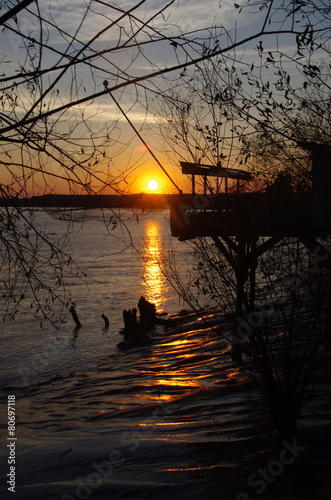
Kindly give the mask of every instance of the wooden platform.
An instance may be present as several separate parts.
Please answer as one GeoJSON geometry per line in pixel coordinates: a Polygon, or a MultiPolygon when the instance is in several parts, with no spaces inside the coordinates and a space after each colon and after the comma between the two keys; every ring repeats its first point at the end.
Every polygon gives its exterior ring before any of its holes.
{"type": "Polygon", "coordinates": [[[250,236],[294,236],[299,234],[324,237],[331,232],[331,219],[328,230],[324,223],[319,225],[312,193],[277,195],[266,193],[235,193],[231,194],[220,194],[216,196],[198,195],[183,198],[182,202],[172,206],[170,211],[171,229],[172,235],[182,240],[205,236],[240,236],[246,239],[250,236]]]}
{"type": "Polygon", "coordinates": [[[248,241],[253,238],[270,236],[317,237],[325,237],[331,234],[331,146],[312,143],[301,143],[301,149],[307,151],[306,159],[310,159],[311,167],[311,172],[306,175],[311,178],[311,192],[293,193],[290,186],[279,182],[272,185],[263,192],[245,192],[245,182],[252,180],[251,174],[243,170],[222,168],[221,165],[212,166],[181,162],[182,173],[191,176],[192,186],[191,195],[184,195],[175,203],[171,207],[171,227],[172,235],[182,240],[205,236],[235,237],[248,241]],[[216,192],[208,195],[207,180],[213,176],[216,180],[216,192]],[[195,177],[202,179],[203,193],[195,194],[195,177]],[[236,179],[237,188],[236,192],[229,192],[227,179],[236,179]],[[220,193],[218,179],[222,178],[225,183],[225,192],[220,193]]]}
{"type": "MultiPolygon", "coordinates": [[[[256,275],[260,257],[266,252],[270,250],[284,238],[290,237],[300,242],[309,250],[318,263],[328,269],[330,274],[328,292],[329,307],[331,311],[331,254],[320,241],[331,235],[331,147],[310,143],[300,145],[307,150],[311,161],[311,172],[306,175],[311,187],[309,192],[294,192],[292,184],[279,180],[267,187],[264,192],[247,192],[242,184],[252,178],[246,171],[225,169],[221,165],[211,166],[181,162],[182,173],[191,176],[192,190],[191,194],[181,195],[170,206],[170,222],[172,235],[182,241],[199,237],[210,237],[211,241],[232,268],[236,292],[234,332],[237,332],[243,318],[250,312],[255,310],[256,292],[256,275]],[[228,179],[236,179],[236,192],[229,192],[228,179]],[[203,187],[202,194],[195,194],[196,177],[200,177],[199,188],[203,187]],[[215,181],[208,186],[208,177],[215,177],[215,181]],[[221,185],[219,179],[223,180],[223,192],[219,193],[221,185]],[[208,194],[207,190],[216,192],[208,194]]],[[[232,347],[234,359],[241,359],[241,343],[235,340],[232,347]]],[[[328,316],[327,325],[331,325],[331,317],[328,316]]]]}

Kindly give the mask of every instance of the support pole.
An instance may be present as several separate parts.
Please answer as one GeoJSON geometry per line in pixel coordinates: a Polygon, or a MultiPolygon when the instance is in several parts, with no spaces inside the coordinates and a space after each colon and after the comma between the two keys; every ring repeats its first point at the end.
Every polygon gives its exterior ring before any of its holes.
{"type": "Polygon", "coordinates": [[[331,271],[328,272],[327,291],[327,309],[325,326],[324,339],[325,347],[330,349],[331,345],[331,271]]]}
{"type": "Polygon", "coordinates": [[[235,271],[237,283],[236,290],[236,317],[242,316],[243,312],[244,291],[244,287],[247,275],[246,250],[246,242],[241,239],[238,243],[237,265],[235,271]]]}
{"type": "Polygon", "coordinates": [[[256,247],[256,240],[254,237],[251,244],[250,252],[249,267],[250,265],[249,274],[250,278],[249,297],[249,306],[252,312],[255,308],[256,286],[256,270],[257,266],[256,247]]]}

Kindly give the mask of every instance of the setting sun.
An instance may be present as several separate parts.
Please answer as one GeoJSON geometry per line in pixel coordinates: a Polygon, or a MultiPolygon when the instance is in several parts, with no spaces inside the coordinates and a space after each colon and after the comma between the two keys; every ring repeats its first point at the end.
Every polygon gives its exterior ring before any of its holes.
{"type": "Polygon", "coordinates": [[[159,183],[155,180],[153,179],[148,182],[147,186],[149,190],[154,191],[158,189],[159,185],[159,183]]]}

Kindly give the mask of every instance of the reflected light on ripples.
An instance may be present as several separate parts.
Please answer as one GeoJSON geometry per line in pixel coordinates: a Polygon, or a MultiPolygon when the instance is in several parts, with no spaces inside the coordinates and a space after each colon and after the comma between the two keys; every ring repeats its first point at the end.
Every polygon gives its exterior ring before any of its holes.
{"type": "Polygon", "coordinates": [[[155,383],[158,385],[172,386],[179,387],[179,386],[186,387],[201,387],[198,383],[193,380],[191,380],[186,377],[175,377],[173,378],[164,380],[160,379],[155,383]]]}
{"type": "Polygon", "coordinates": [[[160,269],[160,261],[162,250],[162,239],[160,225],[155,221],[149,220],[146,226],[144,244],[145,242],[144,263],[144,283],[148,300],[155,304],[158,311],[164,303],[164,295],[168,288],[167,285],[166,280],[160,269]]]}

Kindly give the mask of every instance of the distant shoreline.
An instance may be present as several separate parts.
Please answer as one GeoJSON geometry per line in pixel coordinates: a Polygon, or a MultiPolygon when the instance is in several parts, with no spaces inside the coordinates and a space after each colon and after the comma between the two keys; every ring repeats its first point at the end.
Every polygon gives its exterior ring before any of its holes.
{"type": "Polygon", "coordinates": [[[167,209],[173,204],[191,197],[191,195],[179,194],[169,194],[139,193],[137,194],[115,195],[93,195],[61,194],[48,194],[40,196],[33,196],[29,198],[0,198],[0,206],[5,207],[57,207],[86,208],[124,208],[153,209],[167,209]]]}

